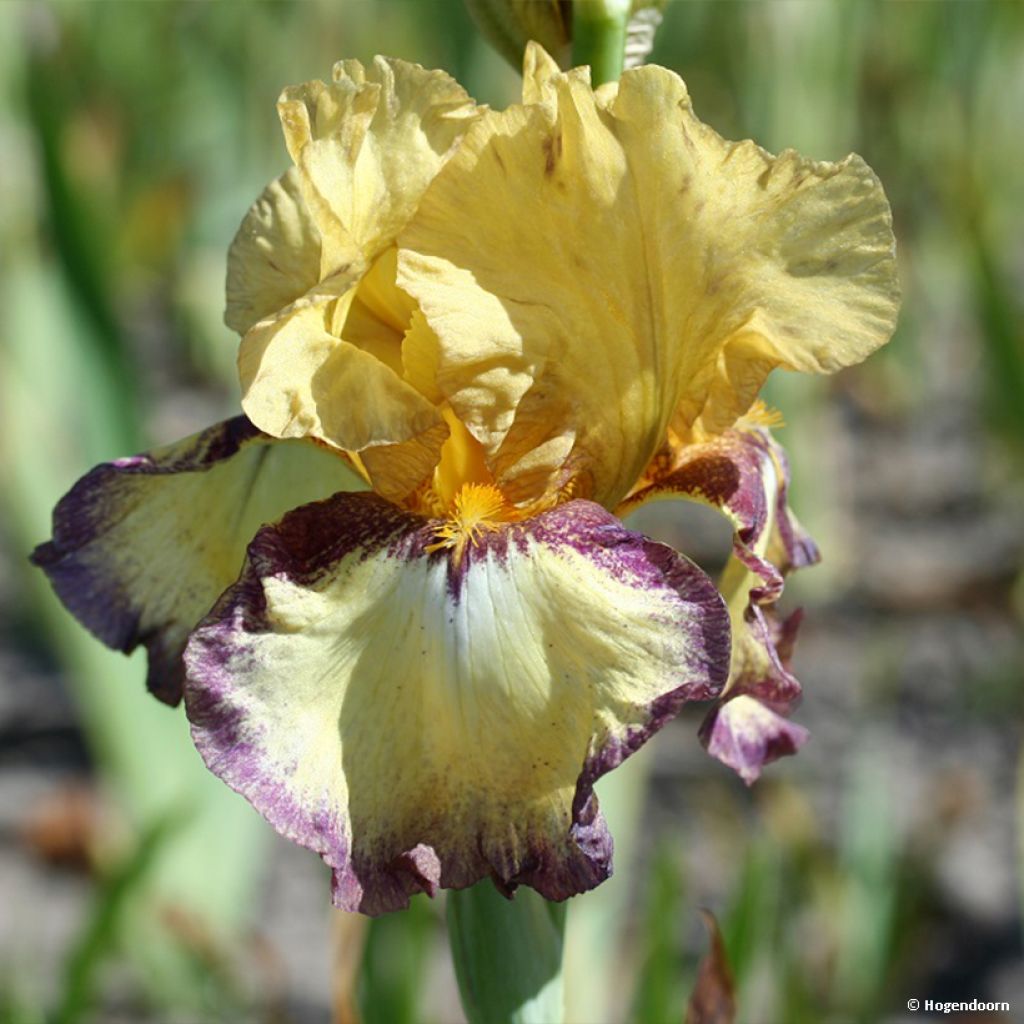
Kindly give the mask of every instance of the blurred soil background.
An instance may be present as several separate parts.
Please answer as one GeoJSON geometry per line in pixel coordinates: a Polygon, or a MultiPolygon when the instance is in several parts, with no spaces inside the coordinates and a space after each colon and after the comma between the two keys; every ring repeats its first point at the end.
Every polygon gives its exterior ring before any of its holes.
{"type": "MultiPolygon", "coordinates": [[[[825,552],[825,563],[790,580],[783,604],[808,610],[794,663],[807,695],[797,717],[813,734],[800,757],[777,764],[749,791],[696,743],[700,711],[683,716],[605,784],[618,786],[617,877],[572,906],[568,979],[573,1024],[679,1022],[705,940],[697,908],[717,914],[740,991],[740,1020],[752,1024],[903,1022],[908,999],[1009,1001],[1009,1020],[1024,1019],[1022,769],[1024,357],[1024,5],[1013,2],[691,2],[670,3],[652,58],[686,78],[699,115],[724,135],[831,160],[857,150],[881,176],[893,205],[906,300],[900,326],[890,347],[836,380],[777,379],[767,394],[789,423],[779,434],[794,464],[793,504],[825,552]]],[[[449,70],[480,100],[500,106],[516,98],[517,76],[481,41],[460,4],[427,2],[47,3],[0,4],[0,859],[0,1022],[327,1022],[332,1000],[379,1008],[367,1021],[460,1021],[440,907],[423,902],[366,930],[327,910],[327,873],[316,857],[280,839],[197,764],[183,718],[143,694],[143,659],[106,653],[61,611],[25,554],[48,536],[51,505],[93,463],[182,437],[237,411],[233,335],[221,324],[225,249],[250,202],[288,162],[273,110],[281,86],[328,75],[334,59],[383,52],[449,70]]],[[[714,568],[728,547],[728,531],[697,510],[662,505],[637,524],[714,568]]]]}

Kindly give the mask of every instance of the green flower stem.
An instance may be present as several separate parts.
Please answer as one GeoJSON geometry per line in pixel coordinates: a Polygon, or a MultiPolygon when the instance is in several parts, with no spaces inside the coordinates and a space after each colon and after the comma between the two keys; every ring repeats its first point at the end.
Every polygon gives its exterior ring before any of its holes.
{"type": "Polygon", "coordinates": [[[447,893],[447,915],[453,958],[464,1010],[469,1024],[560,1024],[565,1019],[562,968],[566,905],[548,902],[530,889],[520,888],[511,902],[501,895],[488,880],[465,890],[447,893]]]}
{"type": "Polygon", "coordinates": [[[572,57],[574,65],[590,64],[593,87],[617,80],[622,72],[628,24],[631,10],[631,0],[575,0],[572,9],[572,57]]]}

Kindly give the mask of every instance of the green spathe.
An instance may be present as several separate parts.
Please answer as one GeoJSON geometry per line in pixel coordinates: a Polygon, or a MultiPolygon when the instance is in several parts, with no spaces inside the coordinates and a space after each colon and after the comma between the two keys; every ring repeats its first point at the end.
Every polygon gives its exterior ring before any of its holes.
{"type": "Polygon", "coordinates": [[[562,967],[566,905],[549,902],[531,890],[520,889],[513,900],[506,900],[487,880],[468,889],[448,893],[447,914],[452,953],[464,1010],[469,1024],[555,1024],[565,1019],[562,967]]]}

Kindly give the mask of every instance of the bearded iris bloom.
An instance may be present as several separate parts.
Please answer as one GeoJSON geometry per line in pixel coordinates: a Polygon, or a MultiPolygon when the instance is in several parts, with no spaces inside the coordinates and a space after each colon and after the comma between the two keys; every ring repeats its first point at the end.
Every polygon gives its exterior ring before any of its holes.
{"type": "Polygon", "coordinates": [[[149,689],[171,705],[184,698],[196,745],[210,769],[241,793],[284,835],[317,851],[332,868],[335,904],[373,914],[405,906],[411,894],[491,879],[507,893],[522,883],[560,900],[599,884],[610,872],[611,842],[593,795],[593,782],[631,754],[690,700],[715,701],[701,734],[709,750],[751,782],[770,759],[795,751],[806,734],[786,718],[800,692],[785,663],[797,623],[772,617],[785,572],[817,557],[786,503],[788,469],[757,393],[772,368],[828,373],[861,360],[890,336],[898,304],[889,211],[878,180],[857,156],[832,165],[725,141],[695,118],[682,80],[659,66],[633,70],[595,92],[583,68],[564,73],[534,44],[527,50],[523,102],[499,113],[476,105],[448,75],[391,59],[337,64],[332,80],[286,90],[278,106],[293,167],[266,189],[247,215],[229,253],[227,323],[237,331],[244,414],[181,443],[95,468],[56,507],[53,538],[34,554],[68,608],[108,646],[149,650],[149,689]],[[718,590],[686,557],[623,527],[621,515],[661,497],[705,502],[734,524],[734,551],[718,590]]]}

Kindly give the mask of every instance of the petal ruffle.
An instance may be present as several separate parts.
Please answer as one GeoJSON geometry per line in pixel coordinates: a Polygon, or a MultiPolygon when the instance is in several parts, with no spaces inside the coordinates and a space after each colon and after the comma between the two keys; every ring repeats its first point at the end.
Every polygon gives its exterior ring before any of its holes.
{"type": "Polygon", "coordinates": [[[340,495],[296,511],[257,534],[243,574],[189,641],[186,701],[197,747],[212,770],[249,799],[280,832],[318,852],[334,870],[334,901],[341,908],[374,914],[405,906],[412,892],[467,886],[489,875],[505,892],[527,883],[550,899],[562,899],[597,885],[610,872],[611,843],[592,792],[593,781],[632,753],[688,700],[712,698],[724,683],[729,618],[714,587],[696,567],[669,549],[630,532],[600,507],[580,500],[482,535],[458,558],[435,547],[437,522],[412,516],[372,495],[340,495]]]}
{"type": "Polygon", "coordinates": [[[749,786],[756,781],[765,766],[783,756],[795,754],[810,735],[805,728],[790,721],[764,703],[747,694],[738,694],[716,708],[701,727],[701,738],[710,754],[736,771],[749,786]]]}
{"type": "Polygon", "coordinates": [[[268,186],[246,215],[228,252],[226,325],[242,335],[262,319],[290,305],[317,285],[320,279],[321,246],[319,233],[301,195],[299,174],[294,167],[268,186]]]}
{"type": "Polygon", "coordinates": [[[245,413],[263,430],[278,438],[311,437],[352,453],[377,448],[364,459],[376,490],[397,501],[420,485],[435,467],[447,431],[437,409],[403,378],[402,340],[416,306],[395,284],[394,237],[413,213],[422,193],[479,110],[449,75],[396,60],[377,58],[368,69],[355,60],[336,64],[333,83],[312,82],[286,90],[278,103],[286,140],[296,167],[271,188],[249,214],[233,249],[229,272],[229,323],[246,332],[238,356],[245,413]],[[317,238],[316,268],[310,279],[308,236],[317,238]],[[281,245],[281,266],[269,248],[273,242],[281,245]],[[301,275],[306,290],[290,290],[301,275]],[[301,249],[301,274],[293,266],[301,249]]]}
{"type": "MultiPolygon", "coordinates": [[[[440,341],[438,385],[469,430],[507,470],[502,485],[512,490],[524,443],[513,432],[519,408],[532,392],[535,407],[558,395],[558,405],[547,407],[551,478],[567,459],[575,462],[582,493],[611,508],[628,492],[661,443],[669,423],[729,424],[749,406],[771,366],[824,373],[858,361],[889,338],[895,318],[897,296],[890,215],[880,184],[858,157],[832,165],[807,162],[790,152],[774,158],[750,143],[729,144],[695,118],[682,80],[652,65],[624,73],[615,92],[595,96],[578,71],[556,76],[542,62],[533,68],[528,94],[539,102],[480,117],[436,178],[400,239],[399,284],[416,298],[440,341]]],[[[523,470],[536,479],[538,467],[532,463],[523,470]]]]}
{"type": "Polygon", "coordinates": [[[732,628],[731,666],[728,684],[702,726],[700,736],[711,754],[737,771],[748,785],[757,779],[764,765],[786,754],[794,753],[808,737],[805,729],[785,719],[800,699],[801,687],[787,667],[800,617],[797,612],[779,626],[775,620],[774,605],[781,594],[785,573],[817,562],[818,550],[787,506],[789,471],[785,454],[766,429],[748,425],[701,443],[666,449],[648,470],[647,478],[617,511],[621,516],[654,499],[677,498],[692,500],[718,508],[735,527],[733,551],[719,585],[730,612],[732,628]]]}
{"type": "Polygon", "coordinates": [[[44,570],[66,608],[107,646],[129,653],[142,643],[149,654],[148,688],[163,701],[174,705],[180,700],[183,671],[181,656],[188,633],[240,571],[247,545],[261,525],[275,520],[292,507],[343,490],[362,490],[366,486],[343,457],[308,443],[276,441],[260,433],[247,419],[238,416],[164,449],[100,465],[81,479],[54,509],[53,539],[37,547],[31,560],[44,570]]]}
{"type": "Polygon", "coordinates": [[[724,581],[723,590],[743,594],[744,603],[753,586],[753,597],[759,604],[774,600],[781,594],[783,573],[815,563],[819,557],[817,548],[795,518],[787,503],[789,469],[785,454],[766,428],[742,425],[701,443],[666,445],[649,466],[637,487],[615,510],[621,518],[650,501],[680,499],[700,502],[721,511],[735,528],[733,555],[738,565],[727,568],[727,573],[741,573],[740,579],[724,581]],[[751,573],[760,579],[747,578],[742,573],[751,573]]]}
{"type": "MultiPolygon", "coordinates": [[[[448,430],[437,408],[376,355],[337,336],[329,327],[336,313],[329,299],[318,305],[300,305],[257,325],[244,337],[239,352],[239,372],[243,390],[243,408],[252,421],[269,434],[281,438],[316,438],[345,451],[363,453],[375,490],[397,501],[415,489],[435,468],[448,430]]],[[[352,303],[356,289],[350,289],[337,302],[352,303]]]]}
{"type": "Polygon", "coordinates": [[[323,237],[323,276],[360,265],[365,269],[408,222],[424,191],[457,141],[479,112],[472,100],[448,74],[394,59],[377,57],[368,68],[353,59],[336,63],[331,84],[315,81],[284,90],[278,105],[288,149],[301,174],[306,201],[323,237]]]}

